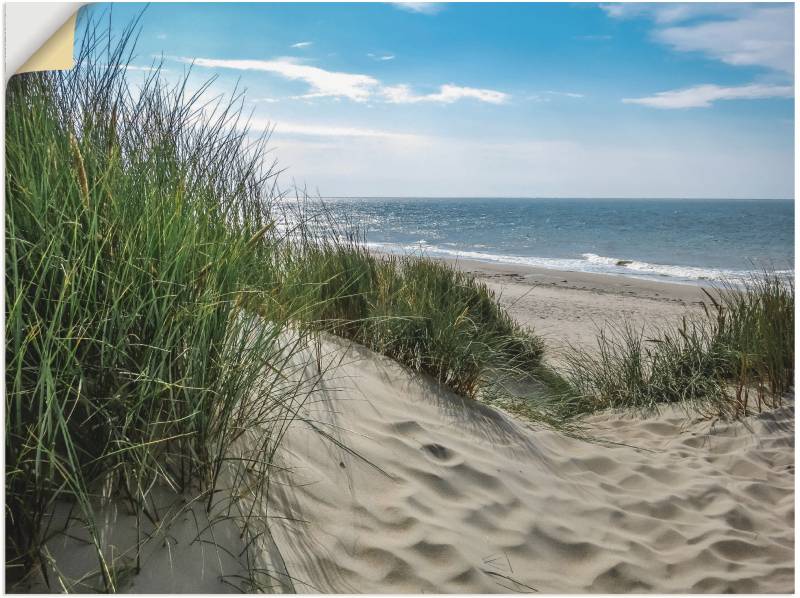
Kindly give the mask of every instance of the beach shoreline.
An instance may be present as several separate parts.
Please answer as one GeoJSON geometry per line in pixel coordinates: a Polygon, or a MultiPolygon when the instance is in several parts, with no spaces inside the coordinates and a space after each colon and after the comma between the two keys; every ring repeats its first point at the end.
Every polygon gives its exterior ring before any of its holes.
{"type": "Polygon", "coordinates": [[[557,358],[559,353],[571,345],[586,349],[595,348],[598,331],[628,324],[649,333],[664,325],[676,325],[683,317],[702,313],[702,303],[708,299],[703,290],[713,287],[651,280],[616,275],[566,271],[514,264],[497,264],[465,259],[432,258],[441,260],[479,279],[494,291],[501,303],[518,322],[531,328],[545,339],[552,355],[557,358]]]}
{"type": "Polygon", "coordinates": [[[691,303],[703,296],[701,288],[713,288],[718,285],[712,280],[693,283],[665,277],[663,281],[644,277],[611,273],[596,273],[557,269],[520,264],[487,262],[473,259],[428,256],[450,264],[464,271],[486,279],[501,278],[509,278],[516,282],[531,285],[547,285],[567,289],[616,294],[635,294],[640,297],[658,300],[673,300],[691,303]]]}

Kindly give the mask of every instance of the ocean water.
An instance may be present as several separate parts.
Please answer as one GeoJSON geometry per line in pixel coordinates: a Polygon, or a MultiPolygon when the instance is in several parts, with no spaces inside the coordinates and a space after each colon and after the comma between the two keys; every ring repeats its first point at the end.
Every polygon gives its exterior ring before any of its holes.
{"type": "Polygon", "coordinates": [[[355,224],[365,236],[368,245],[383,251],[401,253],[416,252],[432,256],[459,257],[489,262],[527,265],[572,271],[601,273],[691,283],[722,278],[735,279],[766,266],[790,275],[794,268],[794,205],[792,200],[679,200],[450,198],[331,198],[325,200],[339,222],[355,224]]]}

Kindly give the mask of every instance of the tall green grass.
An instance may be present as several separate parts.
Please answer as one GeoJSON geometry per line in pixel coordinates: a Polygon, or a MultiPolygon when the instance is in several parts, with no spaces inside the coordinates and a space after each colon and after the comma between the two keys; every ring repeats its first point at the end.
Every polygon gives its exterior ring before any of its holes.
{"type": "Polygon", "coordinates": [[[334,223],[324,227],[325,234],[287,254],[286,283],[279,286],[273,301],[286,307],[291,313],[300,314],[308,325],[351,339],[423,373],[429,374],[461,395],[476,398],[499,379],[531,373],[540,367],[544,346],[540,339],[514,322],[485,284],[443,262],[416,256],[377,255],[368,251],[353,235],[338,235],[334,223]]]}
{"type": "MultiPolygon", "coordinates": [[[[269,327],[242,308],[247,298],[267,285],[274,239],[270,211],[274,173],[263,161],[263,138],[254,142],[242,122],[238,103],[201,104],[204,88],[190,95],[185,81],[169,88],[154,71],[138,88],[128,84],[125,67],[132,47],[133,25],[111,45],[104,30],[90,24],[82,41],[75,69],[67,72],[32,73],[12,78],[8,86],[6,127],[6,573],[11,582],[40,562],[39,553],[49,533],[49,516],[58,501],[74,501],[93,536],[105,590],[115,590],[111,567],[97,539],[93,516],[101,487],[128,501],[140,516],[148,516],[148,492],[158,484],[179,490],[198,488],[211,499],[229,448],[245,431],[272,425],[283,402],[299,392],[276,377],[265,383],[264,363],[279,371],[296,347],[282,336],[290,322],[271,311],[269,327]]],[[[255,461],[268,462],[272,448],[266,443],[255,461]]]]}
{"type": "Polygon", "coordinates": [[[706,293],[707,299],[702,316],[685,317],[679,326],[661,328],[646,335],[642,330],[626,325],[600,333],[595,351],[575,349],[568,353],[565,375],[568,390],[557,404],[557,411],[568,417],[609,408],[653,409],[663,404],[678,404],[692,411],[715,417],[734,419],[780,405],[794,382],[794,283],[770,272],[762,272],[739,284],[726,284],[706,293]]]}
{"type": "Polygon", "coordinates": [[[266,137],[252,137],[239,101],[206,102],[208,84],[190,93],[188,76],[171,86],[165,83],[157,66],[137,85],[131,85],[125,68],[133,50],[135,22],[116,40],[98,22],[84,25],[75,69],[64,72],[35,73],[14,77],[8,86],[6,142],[6,574],[11,583],[43,564],[42,552],[53,532],[51,515],[60,503],[74,504],[94,544],[103,590],[118,590],[115,571],[94,519],[99,504],[112,498],[126,501],[139,520],[159,518],[148,501],[154,488],[169,488],[212,504],[224,478],[242,481],[251,494],[266,493],[273,454],[308,390],[292,381],[292,357],[304,346],[307,332],[328,331],[365,344],[473,398],[502,378],[538,366],[543,348],[538,339],[515,324],[484,285],[444,264],[427,260],[376,257],[362,249],[356,237],[323,220],[320,233],[303,218],[288,220],[279,208],[274,168],[265,161],[266,137]],[[250,446],[246,456],[233,447],[246,436],[250,446]],[[223,470],[241,464],[232,477],[223,470]]]}

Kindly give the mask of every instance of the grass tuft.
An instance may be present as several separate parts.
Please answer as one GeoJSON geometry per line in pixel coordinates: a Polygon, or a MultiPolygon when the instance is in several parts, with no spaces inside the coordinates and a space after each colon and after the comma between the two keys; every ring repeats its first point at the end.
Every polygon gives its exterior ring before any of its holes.
{"type": "Polygon", "coordinates": [[[727,284],[706,293],[708,299],[701,317],[685,317],[679,327],[665,328],[647,336],[640,330],[628,325],[602,332],[598,338],[596,351],[573,349],[567,356],[566,378],[569,389],[557,407],[564,415],[573,416],[610,408],[654,409],[663,404],[677,404],[709,416],[733,419],[781,405],[784,396],[794,385],[794,284],[776,274],[764,272],[753,276],[740,285],[727,284]]]}
{"type": "Polygon", "coordinates": [[[371,253],[353,236],[331,235],[327,231],[324,237],[305,244],[287,258],[286,283],[280,285],[275,300],[303,318],[308,324],[360,343],[413,369],[430,375],[463,396],[476,398],[499,379],[530,372],[540,366],[544,347],[540,339],[517,324],[503,308],[485,284],[441,261],[415,256],[378,255],[371,253]]]}

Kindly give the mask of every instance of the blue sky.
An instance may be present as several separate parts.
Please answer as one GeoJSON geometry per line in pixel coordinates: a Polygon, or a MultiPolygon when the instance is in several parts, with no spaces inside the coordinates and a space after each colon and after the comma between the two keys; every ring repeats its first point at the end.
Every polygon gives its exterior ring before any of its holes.
{"type": "MultiPolygon", "coordinates": [[[[209,96],[230,93],[237,81],[247,89],[247,105],[257,129],[275,126],[271,145],[282,169],[284,188],[295,184],[324,195],[675,197],[794,197],[793,4],[438,4],[386,3],[182,4],[152,3],[145,12],[134,65],[147,68],[156,56],[164,56],[165,77],[177,80],[193,62],[192,86],[216,74],[209,96]]],[[[112,21],[117,29],[129,21],[144,5],[114,4],[112,21]]],[[[107,5],[93,5],[90,10],[107,10],[107,5]]]]}

